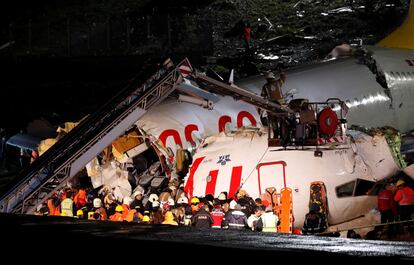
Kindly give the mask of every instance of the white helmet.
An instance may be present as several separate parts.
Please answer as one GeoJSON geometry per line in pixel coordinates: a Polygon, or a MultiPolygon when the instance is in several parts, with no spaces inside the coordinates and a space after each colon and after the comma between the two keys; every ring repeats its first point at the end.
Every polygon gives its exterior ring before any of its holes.
{"type": "Polygon", "coordinates": [[[133,199],[130,197],[124,197],[123,200],[123,204],[130,205],[132,203],[133,199]]]}
{"type": "Polygon", "coordinates": [[[153,193],[151,194],[150,195],[148,201],[151,202],[158,201],[159,198],[157,194],[153,193]]]}
{"type": "Polygon", "coordinates": [[[93,206],[96,208],[100,208],[102,206],[102,202],[100,198],[95,198],[93,201],[93,206]]]}
{"type": "Polygon", "coordinates": [[[133,194],[132,198],[134,198],[138,195],[142,195],[144,193],[140,190],[136,190],[133,194]]]}
{"type": "Polygon", "coordinates": [[[170,206],[174,206],[175,204],[174,200],[171,198],[169,198],[168,201],[168,205],[170,206]]]}
{"type": "Polygon", "coordinates": [[[218,200],[222,200],[223,201],[227,199],[225,194],[223,192],[219,194],[218,199],[218,200]]]}
{"type": "Polygon", "coordinates": [[[229,205],[230,209],[234,210],[236,205],[237,205],[237,202],[234,200],[232,200],[229,205]]]}
{"type": "Polygon", "coordinates": [[[177,203],[184,204],[188,204],[188,199],[185,197],[180,197],[177,202],[177,203]]]}
{"type": "Polygon", "coordinates": [[[152,203],[152,207],[155,208],[160,206],[160,203],[157,201],[153,201],[152,203]]]}

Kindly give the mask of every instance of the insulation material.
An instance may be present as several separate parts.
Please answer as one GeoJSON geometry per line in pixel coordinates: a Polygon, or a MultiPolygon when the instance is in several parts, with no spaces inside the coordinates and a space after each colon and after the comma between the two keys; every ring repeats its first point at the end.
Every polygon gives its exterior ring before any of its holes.
{"type": "Polygon", "coordinates": [[[38,152],[40,157],[43,153],[44,153],[52,146],[57,142],[57,140],[52,138],[50,138],[41,141],[38,147],[38,152]]]}
{"type": "Polygon", "coordinates": [[[61,139],[62,135],[63,135],[69,132],[81,122],[65,122],[64,127],[65,128],[59,127],[56,131],[60,134],[55,138],[49,138],[42,141],[41,142],[39,145],[38,150],[39,156],[43,154],[45,152],[59,140],[57,139],[61,139]]]}
{"type": "Polygon", "coordinates": [[[97,164],[97,160],[96,158],[87,164],[88,175],[91,177],[91,181],[94,188],[96,188],[102,185],[109,188],[113,193],[115,197],[121,201],[123,197],[130,196],[132,191],[132,188],[128,180],[128,171],[120,170],[114,161],[106,164],[101,167],[97,164]],[[90,171],[92,175],[89,175],[90,171]]]}
{"type": "Polygon", "coordinates": [[[393,156],[392,149],[387,142],[385,135],[379,131],[373,134],[372,136],[364,133],[360,132],[351,131],[353,137],[356,144],[353,148],[354,148],[357,155],[356,160],[359,161],[361,168],[365,168],[369,171],[366,173],[380,179],[390,175],[394,174],[398,169],[395,164],[396,162],[393,156]]]}
{"type": "Polygon", "coordinates": [[[141,142],[140,136],[138,136],[137,132],[133,131],[134,132],[131,132],[126,135],[120,137],[112,143],[113,151],[115,150],[118,154],[122,154],[140,144],[141,142]]]}
{"type": "Polygon", "coordinates": [[[65,121],[63,129],[62,127],[58,127],[57,131],[58,133],[63,132],[67,133],[69,132],[79,124],[79,122],[66,122],[65,121]]]}

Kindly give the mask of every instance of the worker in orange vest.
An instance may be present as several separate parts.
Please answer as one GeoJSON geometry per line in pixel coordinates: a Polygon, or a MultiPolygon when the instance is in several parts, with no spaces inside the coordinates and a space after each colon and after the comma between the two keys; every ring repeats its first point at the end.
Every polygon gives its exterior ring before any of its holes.
{"type": "Polygon", "coordinates": [[[394,200],[398,203],[399,207],[398,209],[401,222],[402,221],[411,219],[411,215],[414,211],[414,190],[406,185],[405,181],[401,179],[399,180],[398,180],[396,185],[398,189],[394,197],[394,200]]]}
{"type": "Polygon", "coordinates": [[[75,204],[77,209],[81,209],[83,207],[87,204],[87,195],[85,189],[80,188],[77,194],[75,195],[74,200],[75,204]]]}
{"type": "Polygon", "coordinates": [[[115,214],[111,215],[109,219],[112,221],[120,222],[124,221],[123,214],[124,209],[121,205],[117,205],[115,209],[115,214]]]}

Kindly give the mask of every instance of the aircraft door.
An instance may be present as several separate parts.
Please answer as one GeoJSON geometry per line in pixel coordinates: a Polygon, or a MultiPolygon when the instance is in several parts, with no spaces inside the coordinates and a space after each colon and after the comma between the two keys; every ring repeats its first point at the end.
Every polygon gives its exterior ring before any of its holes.
{"type": "Polygon", "coordinates": [[[258,181],[259,195],[265,192],[266,188],[273,187],[277,188],[277,193],[280,194],[280,190],[286,186],[285,170],[286,164],[284,161],[275,161],[269,162],[261,163],[257,165],[258,177],[258,181]]]}

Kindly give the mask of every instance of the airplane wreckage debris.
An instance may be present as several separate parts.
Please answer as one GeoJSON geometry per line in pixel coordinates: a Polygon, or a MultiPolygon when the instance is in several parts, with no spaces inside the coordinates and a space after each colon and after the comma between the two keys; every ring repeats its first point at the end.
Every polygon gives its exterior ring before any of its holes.
{"type": "MultiPolygon", "coordinates": [[[[260,150],[244,149],[233,153],[248,158],[248,151],[263,152],[271,147],[274,155],[281,150],[278,160],[282,160],[291,165],[305,162],[299,158],[307,149],[313,152],[313,158],[307,153],[309,163],[332,164],[325,173],[332,171],[338,165],[351,171],[357,166],[359,170],[355,177],[361,177],[375,181],[391,176],[404,166],[399,146],[400,136],[397,130],[387,130],[388,140],[380,129],[369,135],[362,132],[347,130],[347,122],[345,118],[347,111],[345,103],[338,99],[329,99],[324,102],[309,102],[304,99],[294,99],[287,105],[276,105],[255,94],[234,86],[225,84],[199,73],[190,71],[187,75],[191,75],[211,91],[230,95],[234,94],[240,99],[266,110],[268,114],[268,126],[250,128],[241,126],[237,131],[222,131],[219,135],[208,137],[195,149],[187,150],[180,146],[167,146],[155,135],[148,134],[136,125],[136,118],[123,130],[124,134],[116,138],[117,134],[96,152],[102,150],[97,157],[85,159],[86,171],[94,188],[106,203],[121,201],[138,193],[143,194],[143,206],[151,201],[151,195],[155,193],[161,203],[167,203],[170,198],[176,201],[183,196],[205,196],[210,189],[213,195],[222,191],[228,191],[231,198],[241,188],[241,183],[231,184],[230,189],[217,181],[217,189],[211,185],[205,186],[205,180],[194,185],[192,176],[198,165],[190,167],[193,158],[213,146],[225,151],[236,150],[230,139],[240,137],[247,143],[261,138],[260,150]],[[341,155],[344,148],[353,151],[341,155]],[[290,156],[286,160],[282,155],[290,156]],[[192,192],[197,189],[197,194],[192,192]],[[340,155],[336,156],[337,150],[340,155]]],[[[292,232],[293,215],[291,210],[290,214],[280,218],[285,232],[292,232]]],[[[301,227],[302,210],[307,210],[307,203],[301,198],[297,204],[301,211],[295,211],[300,216],[296,218],[295,227],[301,227]]],[[[261,191],[270,186],[260,188],[260,179],[258,189],[246,187],[247,192],[256,198],[262,195],[261,191]]],[[[68,187],[77,187],[76,179],[71,176],[66,182],[61,181],[60,186],[55,186],[55,190],[68,182],[68,187]]],[[[66,133],[80,125],[76,123],[67,123],[64,129],[59,128],[60,133],[66,133]]],[[[43,141],[39,148],[45,152],[57,139],[43,141]]],[[[219,162],[224,166],[229,160],[222,152],[219,162]]],[[[163,86],[165,81],[159,81],[151,90],[163,86]]],[[[200,164],[200,156],[193,161],[200,164]]],[[[304,166],[298,174],[303,175],[304,166]]],[[[212,176],[203,174],[204,179],[212,176]]],[[[200,167],[206,168],[207,162],[200,167]]],[[[242,164],[244,159],[238,159],[242,164]]],[[[252,168],[259,167],[258,163],[252,168]]],[[[44,200],[46,195],[39,199],[44,200]]],[[[292,206],[292,195],[290,201],[292,206]]]]}
{"type": "MultiPolygon", "coordinates": [[[[244,137],[253,138],[255,134],[265,135],[269,132],[267,127],[257,128],[249,127],[243,127],[236,131],[225,131],[215,136],[208,137],[202,141],[199,147],[187,150],[175,145],[175,153],[171,147],[166,147],[156,136],[147,134],[139,128],[134,126],[105,149],[95,158],[86,165],[86,173],[90,178],[94,189],[98,189],[100,194],[104,194],[107,201],[121,201],[126,197],[132,197],[139,191],[144,195],[144,206],[152,193],[161,194],[160,201],[166,202],[171,196],[176,202],[181,196],[185,196],[184,189],[184,181],[192,162],[192,155],[221,138],[244,137]]],[[[379,145],[388,146],[396,163],[402,170],[406,165],[400,150],[401,144],[401,136],[398,131],[390,127],[374,128],[369,130],[359,127],[352,127],[344,137],[359,147],[352,151],[365,158],[369,157],[373,160],[379,157],[375,154],[379,145]]],[[[47,139],[41,142],[38,148],[41,154],[61,137],[61,133],[67,133],[79,123],[67,123],[64,129],[59,128],[60,135],[55,139],[47,139]]],[[[325,148],[334,149],[338,146],[338,142],[320,142],[319,149],[317,145],[313,146],[316,151],[325,148]]],[[[303,146],[297,143],[297,145],[286,146],[281,148],[297,150],[303,149],[303,146]]],[[[76,186],[77,179],[73,178],[68,185],[76,186]]],[[[268,143],[273,143],[271,138],[268,143]]],[[[375,161],[380,163],[383,161],[375,161]]]]}

